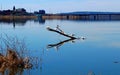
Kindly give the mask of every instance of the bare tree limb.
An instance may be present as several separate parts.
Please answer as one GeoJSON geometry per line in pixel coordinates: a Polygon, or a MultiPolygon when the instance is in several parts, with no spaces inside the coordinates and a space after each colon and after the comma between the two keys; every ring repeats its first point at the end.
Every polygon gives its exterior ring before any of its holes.
{"type": "MultiPolygon", "coordinates": [[[[47,30],[55,32],[59,34],[67,37],[73,39],[77,39],[77,38],[71,35],[69,35],[65,33],[61,30],[61,31],[53,29],[49,27],[47,27],[47,30]]],[[[60,28],[59,27],[59,29],[60,29],[60,28]]]]}

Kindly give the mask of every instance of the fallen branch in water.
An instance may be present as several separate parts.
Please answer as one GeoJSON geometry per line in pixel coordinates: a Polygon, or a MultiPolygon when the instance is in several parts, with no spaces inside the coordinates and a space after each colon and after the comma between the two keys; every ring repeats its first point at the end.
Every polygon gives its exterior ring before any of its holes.
{"type": "Polygon", "coordinates": [[[57,49],[62,45],[67,42],[77,40],[75,39],[81,40],[79,39],[83,40],[87,39],[84,37],[76,38],[73,34],[71,35],[67,34],[61,29],[60,29],[58,25],[57,25],[56,29],[53,29],[49,27],[47,27],[47,30],[58,33],[59,34],[69,38],[69,39],[59,42],[55,44],[51,44],[47,45],[47,49],[48,48],[56,47],[57,49]]]}
{"type": "Polygon", "coordinates": [[[72,39],[79,39],[73,36],[73,35],[69,35],[65,33],[60,28],[56,27],[57,28],[56,30],[49,27],[47,27],[47,30],[49,30],[49,31],[53,31],[53,32],[59,33],[59,34],[67,37],[72,39]],[[57,30],[57,29],[59,29],[57,30]]]}

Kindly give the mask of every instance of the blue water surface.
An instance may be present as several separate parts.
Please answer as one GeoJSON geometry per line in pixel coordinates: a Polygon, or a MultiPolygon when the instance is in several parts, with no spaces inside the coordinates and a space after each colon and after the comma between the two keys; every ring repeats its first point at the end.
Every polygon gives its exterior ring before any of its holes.
{"type": "Polygon", "coordinates": [[[33,21],[27,21],[24,25],[22,24],[18,24],[16,23],[14,27],[12,23],[0,23],[0,34],[6,34],[9,36],[16,36],[21,39],[25,38],[25,42],[27,45],[27,47],[30,51],[30,55],[36,57],[41,60],[38,65],[37,68],[33,68],[29,70],[24,70],[23,75],[29,75],[27,74],[34,75],[120,75],[120,21],[78,21],[58,20],[46,20],[45,23],[41,23],[33,21]],[[58,24],[62,30],[64,30],[65,33],[70,34],[75,34],[76,37],[84,37],[87,39],[83,40],[82,39],[66,42],[62,44],[57,48],[57,46],[50,48],[46,47],[50,44],[55,44],[65,40],[70,39],[54,32],[49,31],[45,28],[48,26],[52,28],[55,28],[58,24]]]}

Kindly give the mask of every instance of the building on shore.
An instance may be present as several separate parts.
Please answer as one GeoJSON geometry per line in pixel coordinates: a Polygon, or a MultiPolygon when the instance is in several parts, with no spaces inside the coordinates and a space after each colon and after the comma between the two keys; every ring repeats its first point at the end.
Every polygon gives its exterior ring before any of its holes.
{"type": "Polygon", "coordinates": [[[38,10],[40,11],[35,11],[34,14],[37,15],[42,15],[46,14],[45,10],[38,10]]]}
{"type": "Polygon", "coordinates": [[[38,17],[36,16],[32,13],[27,12],[25,8],[17,8],[17,10],[15,6],[14,5],[12,10],[8,9],[9,10],[0,10],[0,20],[14,20],[18,19],[16,20],[20,19],[18,20],[22,19],[26,20],[27,19],[36,19],[38,17]]]}

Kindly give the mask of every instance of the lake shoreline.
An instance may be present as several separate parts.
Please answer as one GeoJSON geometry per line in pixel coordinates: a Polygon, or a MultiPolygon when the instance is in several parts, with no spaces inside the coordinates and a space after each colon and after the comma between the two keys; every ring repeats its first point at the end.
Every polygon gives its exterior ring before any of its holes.
{"type": "Polygon", "coordinates": [[[94,21],[99,20],[97,21],[102,20],[111,20],[109,21],[114,20],[120,20],[120,14],[107,14],[109,13],[103,14],[104,13],[100,14],[99,13],[95,14],[90,14],[86,13],[88,14],[84,13],[82,14],[41,14],[35,15],[37,14],[31,15],[0,15],[0,20],[21,20],[19,19],[26,20],[33,19],[48,20],[55,20],[53,19],[62,20],[94,20],[92,21],[96,20],[94,21]]]}
{"type": "Polygon", "coordinates": [[[0,20],[15,20],[24,19],[22,20],[31,19],[37,19],[37,16],[33,15],[29,16],[31,15],[27,16],[29,15],[19,15],[21,16],[13,15],[0,15],[0,20]]]}
{"type": "Polygon", "coordinates": [[[102,14],[104,13],[100,14],[100,13],[95,14],[91,14],[87,13],[88,14],[84,13],[82,14],[46,14],[41,16],[41,18],[46,20],[49,19],[47,20],[53,19],[57,19],[70,20],[120,20],[120,14],[112,14],[114,13],[108,14],[110,13],[102,14]]]}

